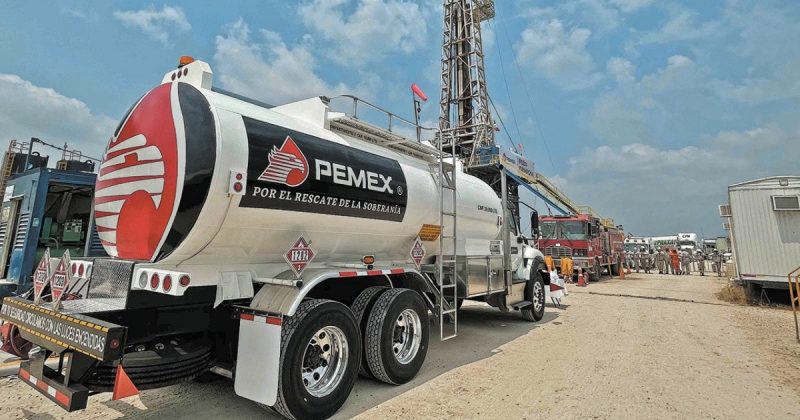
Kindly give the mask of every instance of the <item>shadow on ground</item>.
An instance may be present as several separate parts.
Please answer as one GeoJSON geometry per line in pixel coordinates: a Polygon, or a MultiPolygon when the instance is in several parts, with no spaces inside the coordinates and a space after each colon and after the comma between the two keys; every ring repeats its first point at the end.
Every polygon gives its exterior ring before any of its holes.
{"type": "MultiPolygon", "coordinates": [[[[556,320],[565,307],[557,308],[548,305],[543,319],[536,323],[525,322],[517,311],[504,313],[486,305],[467,302],[459,313],[458,337],[444,342],[439,341],[439,325],[432,321],[430,345],[426,360],[420,373],[412,382],[399,386],[392,386],[363,378],[359,378],[347,402],[334,418],[351,418],[379,404],[427,382],[448,371],[491,356],[496,353],[498,348],[526,334],[540,325],[556,320]]],[[[208,382],[189,382],[157,390],[143,392],[140,397],[145,409],[125,401],[96,401],[127,417],[144,418],[189,418],[193,420],[210,419],[280,418],[272,412],[236,395],[231,381],[221,379],[208,382]]]]}

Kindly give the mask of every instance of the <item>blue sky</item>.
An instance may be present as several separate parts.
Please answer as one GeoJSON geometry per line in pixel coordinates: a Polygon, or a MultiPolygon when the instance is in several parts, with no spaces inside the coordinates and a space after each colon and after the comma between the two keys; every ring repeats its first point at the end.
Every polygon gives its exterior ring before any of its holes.
{"type": "MultiPolygon", "coordinates": [[[[506,125],[539,170],[556,181],[576,202],[590,205],[636,234],[666,234],[690,230],[710,236],[722,233],[716,205],[726,201],[726,185],[767,175],[797,173],[800,139],[800,2],[761,0],[698,1],[652,0],[497,1],[497,17],[483,26],[489,92],[506,125]]],[[[148,2],[4,2],[0,23],[0,131],[4,140],[34,136],[54,142],[68,141],[90,155],[99,155],[116,122],[128,108],[185,54],[210,62],[218,86],[276,104],[317,95],[351,92],[409,116],[409,84],[416,82],[433,98],[422,110],[425,121],[436,121],[441,34],[440,0],[306,0],[221,2],[190,1],[148,2]]]]}

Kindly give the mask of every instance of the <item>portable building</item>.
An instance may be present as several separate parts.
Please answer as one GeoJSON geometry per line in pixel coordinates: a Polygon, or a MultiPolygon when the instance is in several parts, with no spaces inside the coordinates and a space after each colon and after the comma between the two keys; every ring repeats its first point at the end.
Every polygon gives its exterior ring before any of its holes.
{"type": "Polygon", "coordinates": [[[730,234],[736,271],[739,279],[749,285],[755,285],[766,288],[787,288],[787,274],[800,265],[800,176],[775,176],[731,185],[728,189],[729,205],[720,205],[720,214],[726,220],[724,227],[730,230],[730,234]]]}

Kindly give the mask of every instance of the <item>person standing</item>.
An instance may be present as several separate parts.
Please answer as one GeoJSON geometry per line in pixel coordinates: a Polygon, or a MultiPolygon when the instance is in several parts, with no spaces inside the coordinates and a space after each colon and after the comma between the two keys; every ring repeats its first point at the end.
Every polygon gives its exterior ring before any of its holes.
{"type": "Polygon", "coordinates": [[[665,270],[664,272],[665,266],[665,258],[664,254],[663,249],[659,249],[655,255],[655,261],[656,269],[658,270],[659,274],[665,274],[665,270]]]}
{"type": "Polygon", "coordinates": [[[691,257],[688,251],[682,251],[681,256],[681,271],[683,275],[686,275],[690,274],[691,257]]]}
{"type": "Polygon", "coordinates": [[[633,256],[634,262],[634,266],[637,273],[641,272],[640,271],[642,260],[642,256],[643,258],[642,252],[637,250],[634,254],[633,256]]]}
{"type": "Polygon", "coordinates": [[[671,267],[671,274],[676,275],[680,274],[680,267],[679,256],[677,250],[671,248],[669,257],[669,261],[671,264],[670,269],[671,267]]]}
{"type": "Polygon", "coordinates": [[[717,276],[722,276],[721,270],[722,264],[722,256],[716,248],[713,252],[711,259],[712,261],[713,269],[717,274],[717,276]]]}
{"type": "Polygon", "coordinates": [[[644,266],[644,270],[646,274],[649,274],[651,269],[653,265],[653,261],[652,250],[648,252],[643,249],[642,250],[643,260],[644,266]]]}
{"type": "Polygon", "coordinates": [[[698,268],[698,270],[701,276],[704,276],[705,268],[705,257],[701,249],[696,252],[695,258],[698,268]]]}

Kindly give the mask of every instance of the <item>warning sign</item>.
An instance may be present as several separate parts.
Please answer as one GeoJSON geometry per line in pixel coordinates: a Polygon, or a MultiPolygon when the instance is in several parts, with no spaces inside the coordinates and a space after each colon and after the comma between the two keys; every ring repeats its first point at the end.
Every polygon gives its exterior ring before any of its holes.
{"type": "Polygon", "coordinates": [[[57,310],[60,302],[67,287],[71,282],[70,260],[69,251],[67,250],[63,255],[58,264],[50,279],[50,285],[52,297],[52,306],[54,310],[57,310]]]}
{"type": "Polygon", "coordinates": [[[309,243],[301,236],[287,252],[284,257],[291,267],[296,277],[299,278],[306,267],[314,258],[315,254],[309,243]]]}
{"type": "Polygon", "coordinates": [[[51,276],[51,269],[49,248],[46,248],[44,253],[33,275],[34,299],[34,303],[39,304],[42,292],[45,286],[48,282],[51,276]]]}
{"type": "Polygon", "coordinates": [[[425,248],[419,236],[417,236],[414,241],[414,245],[411,247],[410,255],[418,270],[419,269],[422,261],[425,256],[426,252],[425,248]]]}

